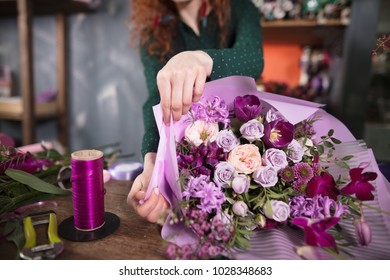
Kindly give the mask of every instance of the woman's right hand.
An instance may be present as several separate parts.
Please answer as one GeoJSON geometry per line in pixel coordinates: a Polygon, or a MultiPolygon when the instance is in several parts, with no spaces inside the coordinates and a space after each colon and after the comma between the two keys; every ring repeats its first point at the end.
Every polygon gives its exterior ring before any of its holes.
{"type": "Polygon", "coordinates": [[[165,199],[160,193],[158,187],[156,186],[148,199],[144,201],[146,195],[146,191],[148,187],[152,174],[155,162],[156,157],[156,153],[149,153],[145,155],[144,166],[144,170],[134,181],[131,189],[128,195],[127,203],[132,206],[136,213],[142,217],[146,218],[149,222],[162,224],[164,222],[165,214],[169,206],[167,201],[165,199]]]}

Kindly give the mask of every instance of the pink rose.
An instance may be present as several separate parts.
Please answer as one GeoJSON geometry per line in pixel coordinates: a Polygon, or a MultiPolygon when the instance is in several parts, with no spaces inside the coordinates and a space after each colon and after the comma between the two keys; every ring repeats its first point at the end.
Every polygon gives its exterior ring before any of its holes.
{"type": "Polygon", "coordinates": [[[246,144],[244,145],[240,145],[235,148],[229,153],[228,162],[232,164],[235,168],[238,173],[242,173],[247,174],[253,173],[261,164],[261,156],[258,147],[252,144],[246,144]]]}
{"type": "Polygon", "coordinates": [[[201,120],[197,120],[192,124],[187,127],[185,131],[185,136],[186,140],[198,147],[199,146],[203,143],[207,145],[211,142],[215,141],[219,132],[217,123],[205,123],[207,122],[201,120]]]}

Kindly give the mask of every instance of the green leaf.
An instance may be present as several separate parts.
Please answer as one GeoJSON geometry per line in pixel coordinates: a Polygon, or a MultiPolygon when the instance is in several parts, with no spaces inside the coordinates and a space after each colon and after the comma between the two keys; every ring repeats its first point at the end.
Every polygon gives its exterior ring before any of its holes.
{"type": "Polygon", "coordinates": [[[327,141],[324,141],[324,146],[330,148],[334,146],[331,142],[327,141]]]}
{"type": "Polygon", "coordinates": [[[329,138],[330,137],[333,136],[334,132],[334,129],[330,129],[328,133],[329,138]]]}
{"type": "Polygon", "coordinates": [[[346,156],[341,159],[344,161],[346,161],[351,159],[354,157],[351,155],[347,156],[346,156]]]}
{"type": "Polygon", "coordinates": [[[318,145],[317,148],[319,154],[322,155],[324,152],[324,146],[320,145],[318,145]]]}
{"type": "Polygon", "coordinates": [[[10,169],[5,170],[5,174],[11,178],[36,190],[45,193],[55,194],[62,195],[67,195],[71,194],[71,192],[60,188],[46,182],[29,173],[20,170],[10,169]]]}
{"type": "Polygon", "coordinates": [[[335,144],[339,144],[342,142],[338,139],[333,137],[331,137],[332,142],[335,144]]]}

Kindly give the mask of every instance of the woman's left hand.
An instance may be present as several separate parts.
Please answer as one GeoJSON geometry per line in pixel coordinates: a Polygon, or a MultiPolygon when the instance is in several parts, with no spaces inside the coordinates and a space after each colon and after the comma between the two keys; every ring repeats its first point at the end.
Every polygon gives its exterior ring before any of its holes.
{"type": "Polygon", "coordinates": [[[206,53],[202,51],[185,51],[178,54],[171,58],[163,68],[157,73],[157,84],[160,94],[162,110],[163,112],[163,121],[168,125],[170,121],[170,115],[172,114],[174,122],[180,120],[181,116],[188,112],[193,102],[199,101],[202,95],[207,77],[211,74],[213,63],[212,58],[206,53]]]}

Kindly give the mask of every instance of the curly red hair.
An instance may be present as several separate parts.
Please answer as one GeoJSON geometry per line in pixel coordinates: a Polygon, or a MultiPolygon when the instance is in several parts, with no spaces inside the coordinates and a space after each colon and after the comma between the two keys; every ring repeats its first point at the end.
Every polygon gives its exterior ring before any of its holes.
{"type": "MultiPolygon", "coordinates": [[[[131,40],[135,40],[141,44],[141,46],[146,47],[149,54],[154,55],[158,55],[160,59],[164,59],[169,54],[173,52],[172,44],[173,45],[172,39],[176,32],[176,25],[178,20],[176,7],[173,1],[169,0],[130,0],[131,14],[129,20],[132,35],[131,40]],[[171,15],[175,16],[173,18],[163,24],[158,24],[159,20],[171,15]],[[150,38],[155,38],[151,43],[150,38]]],[[[230,11],[230,0],[208,0],[207,2],[214,12],[217,19],[222,43],[226,42],[230,11]]]]}

